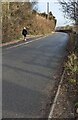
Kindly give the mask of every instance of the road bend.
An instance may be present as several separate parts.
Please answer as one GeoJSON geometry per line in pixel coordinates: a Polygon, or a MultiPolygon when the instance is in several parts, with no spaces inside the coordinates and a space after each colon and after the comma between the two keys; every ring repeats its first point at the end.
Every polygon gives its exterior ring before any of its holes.
{"type": "Polygon", "coordinates": [[[47,36],[48,37],[41,38],[38,40],[33,41],[29,43],[22,44],[14,47],[14,46],[9,48],[7,47],[2,49],[2,117],[5,118],[42,118],[44,113],[45,113],[45,109],[51,94],[53,94],[54,89],[56,81],[54,78],[54,76],[57,72],[58,71],[63,59],[64,59],[66,52],[66,48],[68,41],[69,38],[67,34],[65,33],[55,33],[55,34],[47,36]]]}

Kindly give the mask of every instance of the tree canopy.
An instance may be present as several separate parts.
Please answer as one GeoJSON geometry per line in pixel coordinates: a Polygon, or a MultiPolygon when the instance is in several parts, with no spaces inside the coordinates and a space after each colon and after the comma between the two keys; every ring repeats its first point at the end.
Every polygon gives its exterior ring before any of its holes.
{"type": "Polygon", "coordinates": [[[68,1],[64,0],[58,0],[61,5],[63,9],[63,13],[64,12],[66,17],[71,19],[71,20],[75,21],[75,24],[78,24],[78,0],[66,0],[68,1]]]}

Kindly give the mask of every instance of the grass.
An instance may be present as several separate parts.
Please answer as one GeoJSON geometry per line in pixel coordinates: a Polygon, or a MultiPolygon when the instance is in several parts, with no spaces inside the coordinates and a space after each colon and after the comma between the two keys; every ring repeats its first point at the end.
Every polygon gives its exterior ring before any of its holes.
{"type": "Polygon", "coordinates": [[[71,100],[73,104],[73,105],[75,108],[76,109],[75,112],[75,114],[78,109],[78,78],[77,80],[78,76],[77,78],[78,74],[78,49],[75,49],[77,41],[76,41],[78,38],[76,38],[77,36],[76,35],[72,33],[70,36],[71,49],[70,47],[69,52],[68,58],[65,64],[65,67],[67,75],[67,79],[69,87],[70,89],[71,87],[71,92],[69,96],[73,95],[72,96],[72,100],[71,100]],[[75,94],[72,94],[73,93],[75,94]]]}

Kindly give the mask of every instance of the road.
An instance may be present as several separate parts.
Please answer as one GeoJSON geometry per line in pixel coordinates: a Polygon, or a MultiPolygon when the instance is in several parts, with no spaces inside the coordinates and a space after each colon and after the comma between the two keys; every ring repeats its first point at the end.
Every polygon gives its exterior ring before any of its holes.
{"type": "Polygon", "coordinates": [[[55,33],[55,34],[36,40],[29,43],[26,43],[21,45],[8,48],[3,48],[2,53],[2,112],[3,118],[38,118],[43,117],[44,113],[45,113],[45,109],[51,94],[53,94],[54,88],[56,84],[56,80],[54,79],[54,75],[57,74],[57,73],[66,53],[66,48],[68,41],[68,35],[65,33],[55,33]]]}

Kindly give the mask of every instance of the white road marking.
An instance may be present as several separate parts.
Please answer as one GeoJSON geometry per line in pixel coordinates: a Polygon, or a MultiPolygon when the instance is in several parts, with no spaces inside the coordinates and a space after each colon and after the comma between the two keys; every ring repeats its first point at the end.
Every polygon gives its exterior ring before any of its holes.
{"type": "Polygon", "coordinates": [[[59,84],[57,92],[52,105],[49,116],[48,115],[48,120],[50,120],[52,118],[54,110],[57,100],[58,96],[60,91],[61,85],[62,84],[65,72],[65,69],[62,75],[61,80],[59,84]]]}
{"type": "Polygon", "coordinates": [[[15,48],[20,46],[25,45],[32,42],[39,40],[43,38],[47,37],[47,34],[46,36],[38,38],[34,40],[28,41],[27,42],[16,45],[9,47],[5,48],[8,50],[9,49],[15,48]]]}

